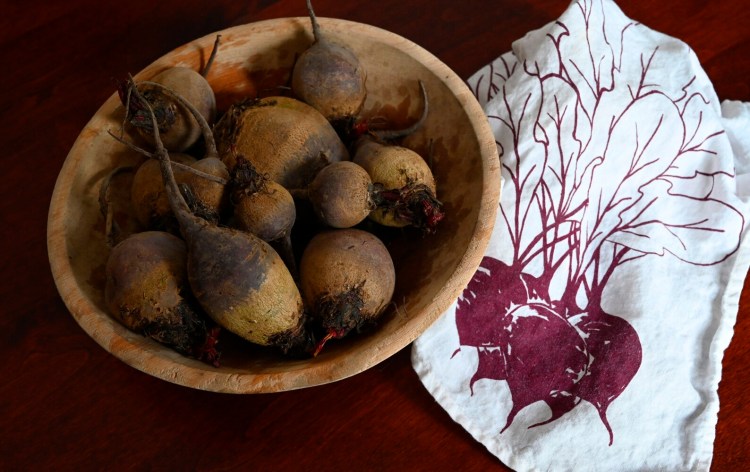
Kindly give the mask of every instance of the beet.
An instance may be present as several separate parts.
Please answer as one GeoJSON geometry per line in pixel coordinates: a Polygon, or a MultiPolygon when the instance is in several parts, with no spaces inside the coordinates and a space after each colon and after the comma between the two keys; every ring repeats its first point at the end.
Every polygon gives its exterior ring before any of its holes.
{"type": "Polygon", "coordinates": [[[292,90],[296,97],[315,108],[337,127],[340,122],[349,123],[360,113],[366,98],[366,74],[356,55],[347,46],[331,41],[319,26],[310,0],[306,0],[315,42],[296,59],[292,75],[292,90]]]}
{"type": "Polygon", "coordinates": [[[218,366],[219,354],[215,347],[217,332],[191,296],[187,278],[187,253],[185,243],[180,239],[168,233],[155,231],[148,231],[135,234],[118,243],[111,252],[106,265],[105,303],[110,314],[128,328],[169,347],[182,354],[203,360],[218,366]]]}
{"type": "Polygon", "coordinates": [[[324,231],[314,236],[303,252],[300,264],[300,286],[307,306],[314,321],[327,333],[316,349],[317,354],[329,339],[343,337],[353,331],[359,332],[375,324],[391,301],[395,286],[395,269],[390,254],[382,242],[375,235],[362,230],[350,228],[324,231]]]}
{"type": "Polygon", "coordinates": [[[251,233],[270,243],[277,249],[293,276],[297,275],[296,263],[294,257],[291,239],[292,229],[296,220],[296,208],[294,200],[291,194],[286,188],[258,173],[254,166],[241,156],[237,156],[230,183],[233,212],[231,220],[231,226],[251,233]]]}
{"type": "Polygon", "coordinates": [[[231,172],[236,164],[236,156],[243,156],[263,175],[289,189],[304,188],[309,184],[320,169],[333,162],[349,159],[348,151],[329,122],[316,110],[303,102],[287,97],[266,97],[261,99],[246,100],[232,105],[214,128],[220,156],[231,172]]]}
{"type": "Polygon", "coordinates": [[[360,139],[353,161],[363,167],[369,175],[376,188],[375,201],[376,209],[368,216],[381,225],[397,227],[412,226],[429,231],[434,231],[438,223],[444,216],[442,204],[436,197],[436,183],[430,168],[421,156],[412,150],[399,146],[385,144],[372,139],[360,139]]]}
{"type": "MultiPolygon", "coordinates": [[[[140,91],[142,96],[156,115],[162,142],[169,151],[182,152],[194,145],[201,136],[201,129],[193,113],[170,96],[163,93],[163,89],[145,83],[140,91]]],[[[217,52],[220,36],[217,36],[211,55],[202,73],[186,67],[177,66],[168,68],[154,76],[150,82],[159,84],[177,93],[197,109],[204,119],[211,122],[216,114],[216,99],[213,90],[205,77],[208,72],[217,52]]],[[[119,89],[121,100],[126,108],[126,119],[146,141],[153,145],[153,131],[147,108],[129,92],[126,85],[119,89]]]]}
{"type": "MultiPolygon", "coordinates": [[[[143,228],[178,233],[177,223],[173,215],[165,190],[159,162],[155,160],[147,160],[140,165],[134,176],[131,188],[131,202],[135,217],[143,228]]],[[[187,154],[175,153],[170,157],[176,162],[189,166],[196,162],[195,158],[187,154]]],[[[175,178],[181,180],[188,171],[178,167],[175,171],[175,178]]]]}
{"type": "Polygon", "coordinates": [[[360,166],[350,161],[343,161],[328,165],[319,172],[303,194],[311,203],[315,213],[322,222],[334,228],[347,228],[355,226],[364,220],[375,207],[373,199],[373,184],[367,171],[360,166]]]}
{"type": "Polygon", "coordinates": [[[425,85],[420,80],[419,84],[423,100],[423,110],[418,120],[408,128],[397,130],[368,131],[355,140],[353,161],[363,167],[369,174],[374,186],[373,198],[376,208],[368,217],[382,225],[396,227],[413,226],[429,232],[434,232],[437,225],[444,217],[443,205],[436,197],[436,182],[429,165],[418,153],[408,148],[394,144],[392,141],[408,136],[421,128],[429,112],[429,102],[425,85]]]}

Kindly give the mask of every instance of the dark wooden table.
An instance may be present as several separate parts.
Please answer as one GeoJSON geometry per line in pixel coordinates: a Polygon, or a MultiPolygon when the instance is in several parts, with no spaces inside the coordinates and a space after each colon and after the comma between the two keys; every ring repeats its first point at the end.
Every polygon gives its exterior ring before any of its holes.
{"type": "MultiPolygon", "coordinates": [[[[5,180],[0,191],[0,470],[462,470],[504,470],[504,466],[452,420],[429,395],[410,366],[410,347],[370,370],[334,384],[286,393],[242,396],[197,391],[164,382],[133,369],[104,351],[76,324],[57,293],[48,264],[45,234],[50,195],[63,161],[82,127],[113,90],[113,79],[139,70],[166,52],[190,40],[230,26],[270,18],[305,15],[304,0],[216,1],[157,1],[45,0],[9,1],[0,2],[0,55],[3,68],[0,83],[0,131],[5,150],[0,157],[5,180]]],[[[315,0],[317,14],[373,24],[411,39],[439,57],[464,79],[509,48],[512,41],[558,17],[567,6],[568,0],[378,0],[315,0]]],[[[660,1],[621,2],[626,14],[655,29],[680,38],[693,47],[721,97],[750,101],[750,12],[744,0],[668,0],[660,1]]],[[[750,388],[750,284],[743,294],[734,339],[725,356],[713,471],[737,471],[750,464],[750,388]]]]}

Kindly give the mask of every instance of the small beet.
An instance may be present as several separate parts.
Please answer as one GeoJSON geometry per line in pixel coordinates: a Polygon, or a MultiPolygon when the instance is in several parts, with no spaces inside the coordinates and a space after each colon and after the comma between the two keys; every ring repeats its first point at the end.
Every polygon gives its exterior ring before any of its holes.
{"type": "Polygon", "coordinates": [[[315,352],[318,353],[329,339],[343,337],[353,331],[360,331],[376,323],[391,301],[395,287],[395,268],[388,250],[376,236],[363,230],[350,228],[324,231],[315,235],[304,250],[300,264],[300,285],[305,301],[315,322],[322,327],[326,334],[318,344],[315,352]]]}
{"type": "Polygon", "coordinates": [[[234,225],[240,229],[253,233],[265,241],[270,242],[286,237],[290,234],[296,215],[294,201],[289,191],[279,184],[258,173],[250,163],[240,156],[237,160],[237,164],[233,170],[232,187],[232,202],[234,211],[233,215],[234,225]]]}
{"type": "Polygon", "coordinates": [[[232,220],[232,226],[254,234],[269,243],[275,246],[292,274],[296,276],[296,264],[294,258],[291,240],[291,234],[296,218],[296,207],[293,197],[287,189],[257,172],[252,164],[241,156],[237,156],[230,183],[232,188],[231,197],[233,211],[232,220]]]}
{"type": "Polygon", "coordinates": [[[358,58],[348,47],[331,41],[319,26],[310,0],[307,0],[307,6],[312,25],[314,40],[313,44],[297,58],[292,75],[292,91],[300,99],[315,108],[332,123],[350,121],[359,114],[366,98],[366,74],[358,58]]]}
{"type": "Polygon", "coordinates": [[[306,190],[306,195],[312,205],[314,211],[321,221],[334,228],[347,228],[357,225],[366,218],[375,207],[371,193],[373,189],[372,181],[367,171],[357,164],[350,161],[341,161],[327,166],[320,171],[306,190]]]}
{"type": "MultiPolygon", "coordinates": [[[[177,226],[165,190],[158,160],[147,160],[140,165],[134,176],[131,188],[131,204],[136,218],[143,227],[149,229],[176,232],[177,226]]],[[[189,166],[196,162],[195,158],[186,154],[174,153],[171,157],[173,161],[189,166]]],[[[175,178],[181,180],[188,171],[178,167],[175,171],[175,178]]]]}
{"type": "MultiPolygon", "coordinates": [[[[172,152],[183,152],[197,142],[201,135],[201,129],[192,113],[183,106],[164,94],[162,89],[149,84],[143,84],[140,92],[149,105],[155,112],[162,141],[167,149],[172,152]]],[[[217,37],[212,54],[202,73],[186,67],[177,66],[166,69],[152,78],[151,82],[160,84],[167,88],[176,92],[195,107],[207,121],[212,122],[216,113],[216,99],[213,90],[205,77],[218,49],[219,37],[217,37]]],[[[127,120],[147,142],[153,145],[153,132],[146,105],[127,92],[127,87],[123,86],[120,91],[120,97],[127,110],[127,120]]]]}
{"type": "Polygon", "coordinates": [[[408,148],[390,143],[390,141],[405,137],[417,131],[426,120],[429,110],[429,99],[424,85],[420,80],[419,84],[423,100],[423,109],[420,117],[413,125],[401,130],[367,131],[356,140],[353,161],[366,169],[375,186],[374,199],[377,207],[368,217],[382,225],[396,227],[412,226],[431,232],[435,230],[437,224],[444,217],[443,206],[436,196],[436,183],[429,165],[418,153],[408,148]]]}
{"type": "Polygon", "coordinates": [[[377,207],[368,217],[382,225],[395,227],[414,226],[432,232],[443,217],[442,203],[436,198],[436,184],[433,174],[424,159],[416,152],[405,147],[385,144],[368,138],[360,140],[353,161],[366,169],[376,187],[375,202],[377,207]]]}

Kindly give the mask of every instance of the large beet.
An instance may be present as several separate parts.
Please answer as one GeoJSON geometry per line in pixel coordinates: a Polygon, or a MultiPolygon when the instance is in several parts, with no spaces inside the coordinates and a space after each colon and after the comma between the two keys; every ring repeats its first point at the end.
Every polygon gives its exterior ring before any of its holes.
{"type": "Polygon", "coordinates": [[[395,268],[388,250],[376,236],[363,230],[349,228],[324,231],[314,236],[304,251],[300,264],[300,286],[311,315],[327,334],[318,347],[317,353],[328,339],[342,337],[353,331],[359,331],[372,325],[377,321],[391,301],[395,287],[395,268]]]}
{"type": "Polygon", "coordinates": [[[213,347],[215,334],[190,293],[187,274],[187,250],[184,242],[171,234],[159,231],[147,231],[132,235],[115,246],[110,254],[106,266],[105,302],[110,314],[131,330],[151,338],[183,354],[199,358],[214,363],[218,363],[218,353],[213,347]]]}
{"type": "Polygon", "coordinates": [[[286,97],[268,97],[257,100],[249,100],[233,105],[217,124],[215,130],[220,157],[231,171],[236,164],[237,155],[249,160],[259,173],[289,189],[306,187],[318,171],[330,163],[349,159],[348,151],[329,122],[315,109],[301,101],[286,97]]]}

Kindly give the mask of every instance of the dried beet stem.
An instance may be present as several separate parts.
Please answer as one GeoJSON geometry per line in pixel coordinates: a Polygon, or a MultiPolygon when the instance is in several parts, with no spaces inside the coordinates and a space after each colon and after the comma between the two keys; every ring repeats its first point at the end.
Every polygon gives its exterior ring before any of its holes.
{"type": "Polygon", "coordinates": [[[207,76],[209,72],[217,54],[220,42],[221,35],[217,35],[214,43],[212,51],[206,64],[200,74],[204,77],[207,76]]]}
{"type": "Polygon", "coordinates": [[[306,0],[306,3],[309,17],[310,17],[313,33],[315,43],[316,42],[320,42],[323,37],[323,33],[320,27],[316,16],[312,6],[311,0],[306,0]]]}
{"type": "MultiPolygon", "coordinates": [[[[175,161],[171,161],[172,166],[191,173],[208,180],[224,185],[228,183],[226,179],[207,173],[188,165],[175,161]]],[[[130,149],[148,158],[156,158],[153,152],[148,151],[121,137],[116,135],[109,130],[108,129],[108,134],[116,140],[130,149]]]]}
{"type": "Polygon", "coordinates": [[[429,113],[429,101],[426,89],[424,84],[420,79],[419,83],[421,95],[423,103],[422,113],[417,121],[408,127],[400,130],[372,130],[368,132],[381,141],[393,141],[408,136],[412,134],[422,127],[429,113]]]}
{"type": "Polygon", "coordinates": [[[98,199],[101,214],[105,219],[105,241],[110,248],[115,246],[121,235],[121,230],[114,216],[113,204],[110,198],[109,192],[112,180],[116,176],[124,172],[132,172],[135,168],[131,166],[122,166],[116,168],[107,175],[101,184],[98,199]]]}
{"type": "Polygon", "coordinates": [[[215,139],[210,126],[205,118],[196,107],[170,88],[160,83],[149,81],[143,81],[141,84],[155,87],[187,109],[191,113],[198,123],[204,138],[206,150],[205,157],[214,157],[218,158],[218,153],[215,139]]]}

